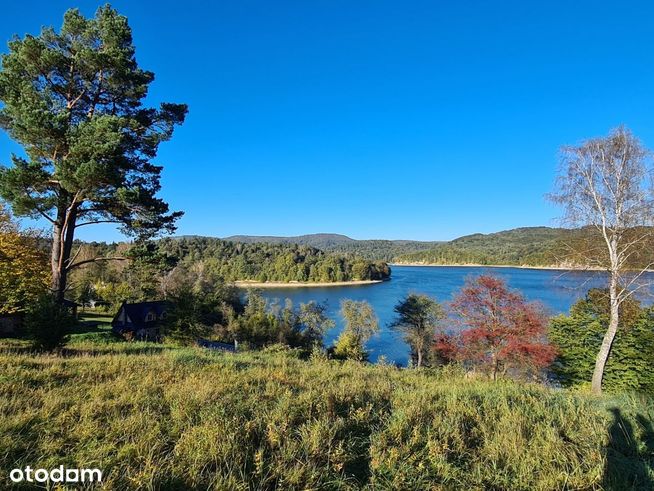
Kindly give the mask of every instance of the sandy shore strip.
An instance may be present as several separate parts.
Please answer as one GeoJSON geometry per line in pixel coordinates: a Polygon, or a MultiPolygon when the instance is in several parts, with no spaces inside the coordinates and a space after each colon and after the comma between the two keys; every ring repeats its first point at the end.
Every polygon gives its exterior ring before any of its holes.
{"type": "Polygon", "coordinates": [[[391,266],[425,267],[459,267],[482,268],[504,268],[527,269],[542,270],[565,271],[604,271],[603,269],[594,267],[587,267],[543,266],[519,265],[499,265],[477,264],[443,264],[421,263],[387,263],[391,266]]]}
{"type": "Polygon", "coordinates": [[[296,281],[288,282],[259,282],[251,280],[235,281],[234,283],[237,287],[244,288],[305,288],[328,287],[358,286],[382,283],[385,280],[361,280],[351,281],[329,282],[300,282],[296,281]]]}

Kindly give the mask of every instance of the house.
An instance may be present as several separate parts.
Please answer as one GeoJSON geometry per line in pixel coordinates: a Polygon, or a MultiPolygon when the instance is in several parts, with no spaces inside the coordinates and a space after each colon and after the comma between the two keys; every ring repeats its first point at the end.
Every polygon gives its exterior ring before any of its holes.
{"type": "Polygon", "coordinates": [[[159,341],[161,337],[161,327],[171,306],[170,302],[164,301],[149,301],[151,302],[129,303],[123,302],[112,322],[112,331],[117,334],[129,340],[133,339],[151,341],[159,341]]]}

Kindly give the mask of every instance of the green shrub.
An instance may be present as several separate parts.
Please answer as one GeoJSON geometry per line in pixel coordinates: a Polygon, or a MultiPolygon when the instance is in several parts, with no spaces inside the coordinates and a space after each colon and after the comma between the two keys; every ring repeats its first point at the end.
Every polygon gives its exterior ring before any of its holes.
{"type": "Polygon", "coordinates": [[[67,339],[69,333],[75,326],[77,321],[69,309],[57,302],[52,295],[43,295],[31,305],[26,314],[25,319],[25,325],[26,331],[37,349],[49,351],[53,350],[63,345],[67,339]]]}
{"type": "Polygon", "coordinates": [[[357,338],[353,333],[343,332],[338,338],[332,350],[332,354],[334,358],[343,360],[348,359],[358,361],[366,361],[368,358],[368,354],[359,338],[357,338]]]}
{"type": "Polygon", "coordinates": [[[331,351],[334,357],[340,359],[349,359],[357,361],[366,361],[369,355],[365,349],[365,343],[375,334],[379,331],[379,321],[371,305],[366,301],[355,301],[346,299],[341,301],[341,307],[340,312],[345,324],[344,328],[331,351]]]}
{"type": "MultiPolygon", "coordinates": [[[[585,298],[573,305],[569,316],[558,316],[551,320],[549,338],[557,346],[559,354],[553,368],[561,383],[567,387],[588,385],[591,379],[597,354],[608,326],[609,306],[607,291],[598,289],[591,289],[585,298]]],[[[654,394],[654,307],[642,308],[639,302],[631,299],[621,305],[620,325],[608,359],[603,380],[603,388],[608,391],[617,392],[630,390],[654,394]]]]}

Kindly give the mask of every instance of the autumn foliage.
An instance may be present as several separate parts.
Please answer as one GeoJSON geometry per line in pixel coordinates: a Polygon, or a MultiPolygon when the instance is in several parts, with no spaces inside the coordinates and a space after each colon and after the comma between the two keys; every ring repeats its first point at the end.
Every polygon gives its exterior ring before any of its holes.
{"type": "Polygon", "coordinates": [[[456,322],[462,327],[457,336],[436,339],[435,349],[442,352],[443,357],[455,357],[467,365],[488,373],[495,379],[500,374],[534,374],[550,365],[556,356],[555,349],[546,341],[546,334],[548,319],[540,304],[526,301],[520,293],[509,289],[504,281],[492,276],[481,276],[467,282],[451,304],[452,311],[456,314],[456,322]]]}
{"type": "Polygon", "coordinates": [[[41,246],[39,247],[38,238],[35,234],[28,232],[21,232],[8,213],[0,206],[0,314],[12,313],[23,310],[27,307],[46,291],[49,281],[49,267],[47,255],[41,246]]]}

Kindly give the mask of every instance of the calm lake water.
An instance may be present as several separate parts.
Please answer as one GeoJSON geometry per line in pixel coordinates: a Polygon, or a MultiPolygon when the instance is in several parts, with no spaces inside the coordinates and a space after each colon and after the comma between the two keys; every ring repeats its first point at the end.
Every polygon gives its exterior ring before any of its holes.
{"type": "Polygon", "coordinates": [[[552,314],[567,312],[572,304],[586,293],[590,287],[606,285],[603,273],[558,271],[512,268],[465,267],[434,267],[392,266],[392,280],[379,284],[357,286],[314,288],[285,288],[264,290],[263,295],[271,301],[278,300],[283,306],[284,298],[290,298],[295,305],[311,301],[326,302],[329,315],[336,323],[336,327],[328,332],[325,338],[325,345],[330,346],[342,328],[342,320],[338,313],[340,301],[345,298],[368,301],[373,307],[380,321],[380,333],[370,340],[367,346],[371,354],[370,359],[374,361],[383,354],[389,361],[406,364],[410,350],[398,334],[387,327],[394,317],[393,306],[409,293],[424,293],[444,303],[450,301],[468,278],[484,274],[491,274],[505,279],[511,288],[520,290],[527,299],[541,301],[552,314]]]}

